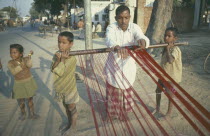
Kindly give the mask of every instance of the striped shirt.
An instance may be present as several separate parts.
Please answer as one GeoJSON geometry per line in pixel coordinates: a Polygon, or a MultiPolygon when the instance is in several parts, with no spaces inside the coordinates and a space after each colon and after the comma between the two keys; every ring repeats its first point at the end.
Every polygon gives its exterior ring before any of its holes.
{"type": "MultiPolygon", "coordinates": [[[[68,96],[68,99],[71,99],[75,101],[71,103],[75,103],[79,101],[79,96],[77,91],[75,75],[76,63],[76,58],[73,56],[71,56],[71,57],[65,60],[65,64],[64,62],[60,62],[52,71],[54,76],[54,88],[57,94],[56,95],[64,96],[68,96]]],[[[56,57],[54,57],[53,62],[53,64],[56,60],[56,57]]],[[[62,97],[61,98],[62,100],[62,97]]]]}

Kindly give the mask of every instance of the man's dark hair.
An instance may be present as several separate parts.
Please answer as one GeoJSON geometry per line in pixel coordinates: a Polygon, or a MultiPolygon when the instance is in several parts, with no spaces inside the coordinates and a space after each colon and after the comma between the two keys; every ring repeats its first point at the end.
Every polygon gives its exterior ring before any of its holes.
{"type": "Polygon", "coordinates": [[[116,16],[117,16],[123,12],[127,10],[129,13],[130,15],[130,10],[127,6],[123,5],[122,5],[118,7],[117,6],[116,12],[116,16]]]}
{"type": "Polygon", "coordinates": [[[57,36],[63,36],[67,37],[67,38],[69,42],[73,42],[74,38],[74,35],[70,32],[66,31],[62,32],[57,36]]]}
{"type": "Polygon", "coordinates": [[[23,46],[19,44],[11,44],[10,47],[10,49],[14,48],[18,50],[22,55],[24,51],[24,50],[23,46]]]}
{"type": "Polygon", "coordinates": [[[172,31],[175,38],[176,36],[177,38],[178,33],[178,29],[174,27],[168,27],[165,31],[165,32],[170,31],[172,31]]]}

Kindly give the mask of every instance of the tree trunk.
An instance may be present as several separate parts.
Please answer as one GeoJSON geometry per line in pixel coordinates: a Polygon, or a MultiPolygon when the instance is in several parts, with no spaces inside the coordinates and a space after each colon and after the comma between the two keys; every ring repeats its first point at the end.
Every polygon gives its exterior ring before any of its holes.
{"type": "Polygon", "coordinates": [[[66,0],[64,5],[63,3],[62,6],[64,9],[61,21],[62,21],[63,24],[67,23],[66,22],[67,11],[68,13],[67,9],[68,11],[68,0],[66,0]]]}
{"type": "Polygon", "coordinates": [[[198,29],[199,24],[200,10],[201,0],[195,0],[195,4],[194,17],[193,29],[195,30],[198,29]]]}
{"type": "Polygon", "coordinates": [[[138,0],[137,3],[137,23],[141,28],[144,33],[145,31],[145,27],[144,23],[145,19],[144,20],[145,15],[144,10],[145,0],[138,0]]]}
{"type": "MultiPolygon", "coordinates": [[[[152,15],[151,16],[148,28],[146,32],[146,34],[150,40],[150,44],[154,44],[161,43],[163,42],[164,34],[165,31],[167,26],[169,26],[171,21],[171,17],[173,9],[173,0],[155,0],[154,4],[153,5],[152,15]]],[[[154,50],[152,53],[155,55],[159,55],[161,51],[161,50],[157,49],[159,50],[154,50]]]]}

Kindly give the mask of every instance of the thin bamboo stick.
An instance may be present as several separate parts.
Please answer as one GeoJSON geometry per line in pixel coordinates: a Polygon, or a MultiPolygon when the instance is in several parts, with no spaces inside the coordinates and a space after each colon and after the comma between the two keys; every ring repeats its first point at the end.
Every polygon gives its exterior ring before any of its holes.
{"type": "MultiPolygon", "coordinates": [[[[114,48],[101,48],[99,49],[93,49],[85,50],[71,51],[69,54],[70,56],[79,55],[93,54],[100,53],[105,53],[113,51],[115,51],[114,48]]],[[[153,45],[151,45],[147,48],[158,48],[165,47],[169,44],[157,44],[153,45]]],[[[188,45],[188,42],[178,42],[180,43],[176,43],[173,45],[178,46],[188,45]]],[[[133,46],[127,46],[129,49],[133,50],[137,48],[139,46],[135,45],[133,46]]],[[[123,48],[125,48],[124,46],[123,48]]]]}

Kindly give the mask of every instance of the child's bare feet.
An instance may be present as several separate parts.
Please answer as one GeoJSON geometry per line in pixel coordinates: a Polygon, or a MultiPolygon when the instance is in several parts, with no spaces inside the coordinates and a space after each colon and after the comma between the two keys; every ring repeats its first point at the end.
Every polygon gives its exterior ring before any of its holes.
{"type": "Polygon", "coordinates": [[[33,113],[34,114],[29,114],[29,119],[39,119],[41,117],[37,114],[33,113]]]}
{"type": "Polygon", "coordinates": [[[67,130],[65,132],[64,130],[62,136],[75,136],[76,134],[77,129],[72,127],[67,130]]]}
{"type": "Polygon", "coordinates": [[[64,132],[68,130],[70,127],[70,125],[69,124],[65,124],[65,125],[60,126],[59,130],[60,132],[64,132]]]}
{"type": "Polygon", "coordinates": [[[163,117],[168,120],[171,119],[171,112],[167,112],[165,116],[163,117]]]}
{"type": "Polygon", "coordinates": [[[161,120],[164,116],[164,115],[157,111],[153,114],[154,116],[157,120],[161,120]]]}
{"type": "MultiPolygon", "coordinates": [[[[76,130],[77,132],[76,123],[78,115],[76,108],[76,106],[72,109],[71,109],[69,113],[68,113],[70,118],[69,119],[69,125],[65,128],[64,128],[62,132],[62,136],[75,136],[76,130]]],[[[72,106],[73,108],[73,105],[72,106]]]]}
{"type": "Polygon", "coordinates": [[[23,121],[24,120],[26,119],[26,114],[22,114],[22,112],[19,118],[19,120],[23,121]]]}

